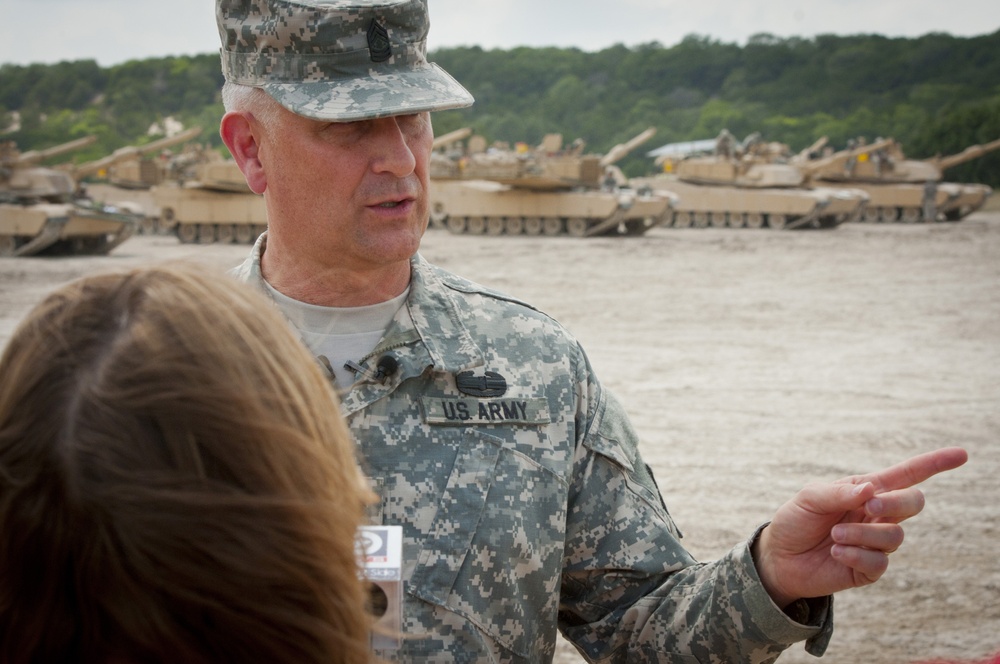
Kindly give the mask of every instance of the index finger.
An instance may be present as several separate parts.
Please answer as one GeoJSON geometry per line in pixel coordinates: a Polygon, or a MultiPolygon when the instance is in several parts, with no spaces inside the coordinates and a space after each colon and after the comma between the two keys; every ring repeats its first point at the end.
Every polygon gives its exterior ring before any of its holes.
{"type": "Polygon", "coordinates": [[[936,450],[918,455],[885,469],[851,479],[852,483],[872,482],[878,493],[911,487],[924,481],[935,475],[961,466],[967,461],[968,457],[967,451],[959,447],[951,447],[936,450]]]}

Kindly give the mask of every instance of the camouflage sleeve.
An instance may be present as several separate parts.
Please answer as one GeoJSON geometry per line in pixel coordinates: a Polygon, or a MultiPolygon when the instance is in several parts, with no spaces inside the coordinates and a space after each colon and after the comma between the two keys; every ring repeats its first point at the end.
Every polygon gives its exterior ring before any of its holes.
{"type": "Polygon", "coordinates": [[[637,436],[619,402],[598,383],[584,357],[579,397],[582,440],[578,441],[570,498],[559,616],[560,629],[590,662],[771,662],[789,645],[806,639],[809,652],[821,655],[832,631],[832,605],[828,599],[820,600],[809,617],[814,626],[799,624],[774,605],[759,581],[750,553],[750,538],[713,563],[697,563],[679,542],[680,535],[637,448],[637,436]]]}

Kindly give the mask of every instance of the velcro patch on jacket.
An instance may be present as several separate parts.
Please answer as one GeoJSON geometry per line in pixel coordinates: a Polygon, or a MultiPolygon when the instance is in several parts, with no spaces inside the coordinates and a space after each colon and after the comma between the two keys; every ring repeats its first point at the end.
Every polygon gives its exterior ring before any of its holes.
{"type": "Polygon", "coordinates": [[[445,397],[423,397],[422,401],[425,423],[433,424],[469,425],[474,424],[515,424],[538,425],[547,424],[551,422],[547,400],[543,398],[517,399],[488,399],[445,397]]]}

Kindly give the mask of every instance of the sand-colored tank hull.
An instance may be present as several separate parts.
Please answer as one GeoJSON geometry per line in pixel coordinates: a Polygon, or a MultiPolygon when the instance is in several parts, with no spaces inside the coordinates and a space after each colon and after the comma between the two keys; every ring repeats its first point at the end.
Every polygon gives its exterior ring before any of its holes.
{"type": "Polygon", "coordinates": [[[579,237],[602,235],[640,235],[659,223],[667,216],[671,203],[671,197],[637,193],[630,190],[615,191],[585,190],[548,191],[517,188],[488,180],[431,180],[431,221],[434,226],[443,227],[456,234],[515,235],[568,235],[579,237]]]}
{"type": "Polygon", "coordinates": [[[985,185],[944,182],[932,182],[923,184],[909,183],[878,183],[860,182],[844,183],[822,182],[822,187],[860,189],[869,196],[869,201],[862,216],[857,220],[870,223],[931,223],[941,221],[958,221],[982,207],[993,189],[985,185]]]}
{"type": "Polygon", "coordinates": [[[151,188],[152,199],[160,212],[159,224],[161,228],[172,230],[183,243],[253,243],[266,228],[267,222],[266,209],[262,197],[253,193],[222,191],[194,186],[162,185],[151,188]]]}
{"type": "Polygon", "coordinates": [[[130,237],[138,227],[142,216],[105,206],[95,205],[90,206],[79,203],[45,203],[32,205],[0,204],[0,256],[27,256],[45,254],[100,255],[106,254],[130,237]]]}
{"type": "Polygon", "coordinates": [[[154,235],[159,233],[158,221],[160,216],[160,210],[156,206],[148,189],[126,189],[111,183],[98,182],[88,184],[86,190],[89,198],[107,205],[123,209],[142,216],[139,227],[135,233],[141,235],[154,235]]]}
{"type": "Polygon", "coordinates": [[[863,192],[848,189],[756,188],[721,185],[707,185],[684,182],[671,174],[631,179],[632,187],[647,187],[655,191],[674,193],[678,199],[674,204],[671,220],[663,225],[678,227],[735,227],[786,229],[813,228],[833,228],[862,214],[867,198],[863,192]]]}
{"type": "Polygon", "coordinates": [[[946,221],[959,221],[983,207],[993,191],[988,185],[969,183],[962,183],[960,195],[939,210],[946,221]]]}

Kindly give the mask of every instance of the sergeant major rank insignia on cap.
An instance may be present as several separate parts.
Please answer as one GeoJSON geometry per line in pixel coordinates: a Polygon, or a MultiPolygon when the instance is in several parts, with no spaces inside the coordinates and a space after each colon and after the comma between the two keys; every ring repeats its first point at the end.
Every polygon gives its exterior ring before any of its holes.
{"type": "Polygon", "coordinates": [[[388,60],[392,55],[391,45],[387,31],[385,27],[379,23],[377,19],[373,18],[369,27],[367,34],[367,39],[371,61],[376,63],[388,60]]]}
{"type": "Polygon", "coordinates": [[[286,109],[301,116],[322,121],[347,122],[465,107],[473,103],[472,95],[440,67],[427,61],[428,0],[216,0],[216,15],[221,41],[220,60],[227,83],[261,88],[286,109]]]}

